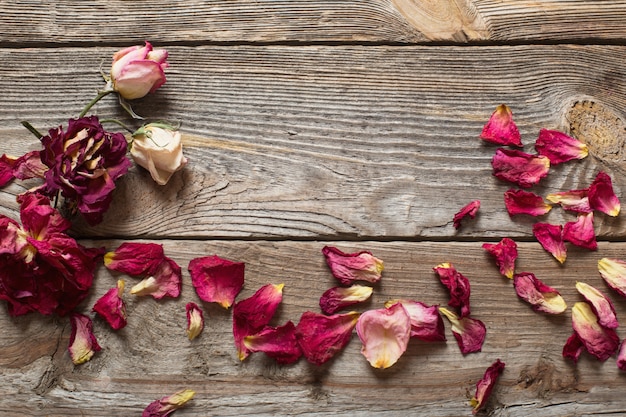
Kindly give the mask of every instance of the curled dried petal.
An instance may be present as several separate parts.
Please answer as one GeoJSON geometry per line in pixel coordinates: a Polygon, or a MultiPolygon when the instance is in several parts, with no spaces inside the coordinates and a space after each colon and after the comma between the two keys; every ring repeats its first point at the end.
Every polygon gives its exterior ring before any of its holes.
{"type": "Polygon", "coordinates": [[[366,358],[372,367],[385,369],[396,363],[397,361],[406,350],[410,336],[411,324],[409,316],[401,304],[396,304],[388,308],[369,310],[361,314],[356,325],[356,331],[363,344],[361,352],[366,358]]]}
{"type": "Polygon", "coordinates": [[[520,190],[511,189],[504,193],[504,202],[510,216],[521,214],[525,214],[533,216],[539,216],[547,214],[551,210],[552,206],[549,204],[545,203],[541,196],[539,196],[531,192],[520,190]]]}
{"type": "Polygon", "coordinates": [[[465,276],[458,272],[452,264],[446,262],[438,265],[433,269],[438,275],[442,284],[448,289],[450,296],[449,306],[459,308],[461,313],[461,318],[470,315],[470,285],[469,281],[465,276]]]}
{"type": "Polygon", "coordinates": [[[421,302],[410,300],[390,300],[385,303],[385,307],[390,307],[395,304],[400,303],[410,317],[411,325],[411,332],[410,336],[427,341],[446,341],[444,323],[436,305],[430,306],[421,302]]]}
{"type": "Polygon", "coordinates": [[[513,277],[515,266],[515,262],[518,256],[517,245],[511,238],[503,238],[499,243],[495,244],[484,243],[482,246],[485,250],[495,257],[496,263],[501,274],[511,280],[513,277]]]}
{"type": "Polygon", "coordinates": [[[614,329],[605,328],[598,323],[598,319],[589,304],[585,302],[576,302],[572,308],[572,326],[588,352],[601,361],[605,361],[617,351],[620,341],[614,329]]]}
{"type": "Polygon", "coordinates": [[[482,321],[469,317],[459,317],[453,312],[443,307],[439,307],[439,312],[445,316],[450,322],[452,326],[452,331],[455,338],[460,349],[463,354],[477,352],[481,351],[486,334],[486,327],[482,321]]]}
{"type": "Polygon", "coordinates": [[[14,169],[16,158],[5,154],[0,157],[0,187],[5,185],[11,181],[15,178],[14,173],[14,169]]]}
{"type": "Polygon", "coordinates": [[[612,182],[610,176],[604,172],[600,171],[597,175],[593,182],[590,186],[588,192],[590,206],[595,210],[598,210],[610,216],[616,217],[620,211],[620,202],[613,189],[612,182]]]}
{"type": "Polygon", "coordinates": [[[15,160],[15,164],[13,168],[13,175],[18,179],[23,180],[33,178],[44,178],[46,170],[49,168],[43,164],[40,157],[41,151],[37,150],[29,152],[15,160]]]}
{"type": "Polygon", "coordinates": [[[548,158],[543,156],[533,155],[517,150],[498,149],[492,159],[493,175],[499,179],[517,184],[521,187],[526,188],[530,187],[538,182],[547,175],[550,167],[550,162],[548,158]]]}
{"type": "Polygon", "coordinates": [[[355,304],[360,303],[369,299],[373,291],[372,287],[357,285],[353,285],[349,287],[333,287],[324,292],[320,299],[319,304],[323,312],[330,315],[333,314],[342,309],[355,304]]]}
{"type": "Polygon", "coordinates": [[[188,269],[190,273],[193,285],[200,299],[207,302],[215,302],[226,308],[230,307],[243,287],[244,283],[244,274],[245,264],[242,262],[235,262],[215,256],[210,256],[193,259],[190,261],[188,269]]]}
{"type": "Polygon", "coordinates": [[[141,417],[166,417],[168,416],[178,409],[184,406],[187,402],[191,400],[195,394],[193,390],[186,389],[164,397],[149,404],[144,410],[141,417]]]}
{"type": "Polygon", "coordinates": [[[186,304],[186,312],[187,324],[186,333],[190,341],[194,339],[200,335],[204,328],[204,317],[202,309],[195,303],[190,302],[186,304]]]}
{"type": "Polygon", "coordinates": [[[296,362],[302,355],[302,351],[297,341],[296,334],[296,328],[292,321],[288,321],[285,325],[277,327],[266,326],[261,332],[248,336],[244,337],[243,342],[248,351],[253,352],[263,352],[270,357],[274,358],[279,364],[288,364],[296,362]]]}
{"type": "Polygon", "coordinates": [[[116,250],[106,253],[104,257],[104,264],[108,269],[134,276],[153,275],[165,257],[162,244],[144,243],[124,242],[116,250]]]}
{"type": "Polygon", "coordinates": [[[95,312],[105,319],[112,329],[118,330],[126,326],[127,322],[126,313],[126,305],[121,297],[123,293],[125,285],[124,280],[117,280],[117,286],[107,291],[102,297],[98,299],[94,305],[93,310],[95,312]]]}
{"type": "Polygon", "coordinates": [[[296,328],[296,334],[299,344],[306,359],[310,362],[316,365],[321,365],[329,360],[344,348],[350,341],[352,332],[356,324],[360,314],[356,312],[351,312],[343,314],[339,314],[328,316],[308,311],[303,313],[296,328]]]}
{"type": "Polygon", "coordinates": [[[533,310],[553,314],[558,314],[562,313],[567,309],[567,305],[557,290],[545,284],[538,279],[532,273],[525,272],[514,275],[514,286],[518,296],[527,302],[531,304],[533,310]]]}
{"type": "Polygon", "coordinates": [[[624,340],[623,340],[620,346],[617,358],[617,366],[620,370],[625,371],[626,371],[626,339],[624,340]]]}
{"type": "Polygon", "coordinates": [[[492,114],[489,120],[485,125],[479,137],[488,142],[502,145],[523,146],[520,133],[513,119],[513,115],[511,109],[505,104],[500,104],[492,114]]]}
{"type": "Polygon", "coordinates": [[[555,130],[541,129],[538,137],[535,143],[535,148],[539,154],[548,157],[552,165],[555,165],[576,159],[584,159],[588,154],[588,147],[582,142],[561,132],[555,130]]]}
{"type": "Polygon", "coordinates": [[[563,240],[562,233],[563,227],[560,225],[554,225],[546,223],[535,223],[533,226],[533,234],[542,247],[551,254],[554,258],[558,260],[561,264],[565,262],[567,255],[567,251],[563,240]]]}
{"type": "Polygon", "coordinates": [[[577,363],[578,359],[585,348],[583,343],[576,332],[573,332],[566,342],[563,348],[562,353],[562,357],[570,359],[575,363],[577,363]]]}
{"type": "Polygon", "coordinates": [[[462,220],[466,217],[475,218],[478,211],[480,207],[480,200],[474,200],[466,205],[458,212],[454,216],[453,220],[453,224],[455,229],[460,229],[462,220]]]}
{"type": "Polygon", "coordinates": [[[379,281],[384,268],[383,261],[375,257],[368,251],[364,251],[353,253],[345,253],[334,247],[326,246],[321,250],[334,277],[338,279],[343,285],[350,285],[355,281],[365,281],[374,283],[379,281]]]}
{"type": "Polygon", "coordinates": [[[101,350],[92,329],[93,327],[91,319],[87,316],[79,313],[70,313],[71,332],[68,350],[73,363],[77,365],[84,363],[90,360],[96,352],[101,350]]]}
{"type": "Polygon", "coordinates": [[[608,258],[603,258],[598,261],[598,268],[601,276],[610,287],[622,296],[626,297],[626,262],[620,259],[608,258]]]}
{"type": "Polygon", "coordinates": [[[563,228],[563,239],[570,242],[575,245],[584,248],[594,251],[597,250],[597,243],[593,223],[594,216],[592,211],[591,213],[582,213],[578,215],[577,221],[573,222],[567,222],[563,228]]]}
{"type": "Polygon", "coordinates": [[[583,282],[576,282],[576,288],[578,291],[590,305],[592,309],[598,318],[598,323],[604,327],[614,329],[618,327],[619,325],[614,307],[611,301],[601,292],[592,286],[583,282]]]}
{"type": "Polygon", "coordinates": [[[181,269],[176,262],[166,256],[153,275],[146,278],[131,288],[131,294],[141,296],[150,295],[156,299],[160,299],[164,297],[169,297],[176,298],[180,295],[182,284],[182,276],[181,269]]]}
{"type": "Polygon", "coordinates": [[[584,213],[588,213],[592,211],[592,209],[589,204],[588,189],[582,190],[572,190],[564,192],[552,193],[547,195],[545,199],[554,204],[558,204],[565,210],[566,210],[584,213]]]}
{"type": "Polygon", "coordinates": [[[470,404],[473,408],[472,412],[475,414],[485,405],[489,398],[497,380],[505,368],[505,364],[498,359],[488,368],[487,368],[483,376],[476,384],[476,391],[474,397],[470,400],[470,404]]]}

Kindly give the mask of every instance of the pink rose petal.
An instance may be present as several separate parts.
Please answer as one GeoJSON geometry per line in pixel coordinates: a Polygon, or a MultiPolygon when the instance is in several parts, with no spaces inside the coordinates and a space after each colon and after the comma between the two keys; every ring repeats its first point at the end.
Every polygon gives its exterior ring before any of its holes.
{"type": "Polygon", "coordinates": [[[470,404],[473,408],[472,413],[475,414],[481,409],[482,409],[487,402],[498,378],[505,368],[505,364],[498,359],[488,368],[487,368],[483,376],[476,384],[476,391],[474,397],[470,400],[470,404]]]}
{"type": "Polygon", "coordinates": [[[482,247],[493,256],[495,257],[496,263],[501,274],[509,279],[513,278],[516,260],[518,256],[517,245],[511,238],[503,238],[499,243],[495,244],[484,243],[482,247]]]}
{"type": "Polygon", "coordinates": [[[609,287],[618,292],[621,296],[626,297],[626,262],[620,259],[608,258],[603,258],[598,261],[598,267],[600,274],[609,287]]]}
{"type": "Polygon", "coordinates": [[[302,356],[302,352],[296,338],[296,328],[292,321],[288,321],[285,325],[278,327],[274,327],[266,326],[263,330],[256,334],[244,337],[243,342],[249,352],[263,352],[268,356],[274,358],[278,364],[288,364],[296,362],[302,356]]]}
{"type": "Polygon", "coordinates": [[[339,314],[328,316],[308,311],[303,313],[296,328],[296,334],[299,344],[306,359],[310,362],[318,366],[324,364],[338,353],[348,344],[351,339],[352,332],[356,324],[360,314],[356,312],[351,312],[343,314],[339,314]]]}
{"type": "Polygon", "coordinates": [[[165,257],[162,244],[144,243],[124,242],[114,251],[106,253],[104,257],[104,264],[108,269],[134,276],[142,276],[154,274],[161,264],[165,257]]]}
{"type": "Polygon", "coordinates": [[[368,251],[364,251],[353,253],[345,253],[334,247],[325,246],[322,250],[328,265],[334,277],[340,281],[342,285],[350,285],[356,281],[366,281],[372,283],[378,282],[381,278],[381,275],[384,267],[383,262],[375,257],[368,251]]]}
{"type": "Polygon", "coordinates": [[[593,311],[598,318],[598,322],[602,327],[614,329],[618,327],[619,325],[616,315],[615,309],[611,301],[601,292],[595,288],[583,282],[576,282],[576,288],[578,291],[590,305],[593,311]]]}
{"type": "Polygon", "coordinates": [[[543,156],[533,155],[517,150],[510,150],[499,148],[492,159],[493,175],[499,179],[514,183],[521,187],[526,188],[536,184],[547,175],[550,167],[550,162],[548,158],[543,156]]]}
{"type": "Polygon", "coordinates": [[[455,229],[460,229],[462,220],[466,217],[475,218],[478,211],[480,207],[480,200],[474,200],[466,205],[458,212],[454,216],[453,220],[453,224],[455,229]]]}
{"type": "Polygon", "coordinates": [[[149,295],[156,299],[160,299],[164,297],[168,297],[177,298],[180,294],[182,286],[182,276],[181,269],[176,262],[166,256],[152,276],[147,277],[142,281],[131,288],[130,292],[134,295],[143,296],[149,295]]]}
{"type": "Polygon", "coordinates": [[[620,370],[625,371],[626,371],[626,339],[624,340],[623,340],[620,346],[617,359],[617,366],[620,370]]]}
{"type": "Polygon", "coordinates": [[[84,363],[90,360],[96,352],[101,350],[92,329],[93,325],[91,320],[88,316],[75,312],[70,314],[70,320],[72,329],[71,332],[68,350],[73,363],[77,365],[84,363]]]}
{"type": "Polygon", "coordinates": [[[190,273],[193,285],[200,299],[207,302],[215,302],[225,308],[229,308],[243,287],[244,283],[244,274],[245,264],[241,262],[234,262],[214,255],[205,257],[192,259],[189,264],[188,269],[190,273]]]}
{"type": "Polygon", "coordinates": [[[196,392],[186,389],[164,397],[149,404],[144,410],[141,417],[166,417],[182,407],[193,398],[196,392]]]}
{"type": "Polygon", "coordinates": [[[186,304],[186,312],[187,324],[186,333],[190,341],[195,339],[200,335],[204,328],[204,315],[202,310],[196,303],[190,302],[186,304]]]}
{"type": "Polygon", "coordinates": [[[572,308],[572,322],[573,328],[582,342],[588,352],[601,361],[605,361],[617,351],[620,341],[615,330],[603,327],[598,323],[598,319],[589,304],[585,302],[576,302],[572,308]]]}
{"type": "Polygon", "coordinates": [[[566,303],[557,290],[545,284],[536,278],[534,274],[526,272],[522,272],[514,275],[514,287],[518,296],[530,304],[533,310],[544,312],[550,314],[559,314],[564,312],[567,307],[566,303]]]}
{"type": "Polygon", "coordinates": [[[96,302],[92,310],[105,319],[112,329],[118,330],[126,326],[127,322],[126,313],[126,305],[121,297],[124,291],[125,283],[123,280],[118,280],[116,287],[112,288],[100,298],[96,302]]]}
{"type": "Polygon", "coordinates": [[[322,311],[326,314],[331,315],[344,308],[366,301],[372,295],[373,289],[372,287],[364,286],[355,284],[349,287],[333,287],[324,292],[320,299],[319,304],[322,311]]]}
{"type": "Polygon", "coordinates": [[[385,303],[385,307],[390,307],[397,303],[401,304],[409,316],[411,324],[411,330],[410,337],[414,337],[426,341],[446,341],[445,329],[442,317],[439,313],[438,306],[429,306],[421,302],[410,300],[390,300],[385,303]]]}
{"type": "Polygon", "coordinates": [[[511,109],[506,104],[500,104],[490,117],[489,121],[485,125],[479,137],[488,142],[503,145],[522,146],[521,137],[518,129],[514,121],[511,109]]]}
{"type": "Polygon", "coordinates": [[[564,192],[553,193],[546,196],[546,199],[552,203],[560,205],[564,210],[586,213],[593,211],[589,204],[588,189],[582,190],[572,190],[564,192]]]}
{"type": "Polygon", "coordinates": [[[594,216],[592,211],[591,213],[583,213],[579,214],[576,222],[567,222],[563,228],[563,239],[570,242],[575,245],[584,248],[594,251],[597,250],[597,243],[593,223],[594,216]]]}
{"type": "Polygon", "coordinates": [[[582,341],[576,332],[573,332],[566,342],[563,348],[562,353],[563,358],[571,359],[576,364],[581,354],[585,349],[584,345],[582,341]]]}
{"type": "Polygon", "coordinates": [[[561,263],[561,264],[565,262],[567,256],[567,252],[562,234],[563,227],[560,225],[554,225],[546,223],[535,223],[533,226],[533,234],[542,247],[561,263]]]}
{"type": "Polygon", "coordinates": [[[459,317],[453,312],[443,307],[439,307],[439,312],[445,316],[450,322],[452,326],[452,332],[462,353],[465,354],[477,352],[480,352],[486,335],[486,327],[482,321],[469,317],[459,317]]]}
{"type": "Polygon", "coordinates": [[[541,129],[538,137],[535,143],[535,148],[539,154],[548,157],[552,165],[555,165],[576,159],[584,159],[588,154],[588,148],[584,143],[561,132],[555,130],[541,129]]]}
{"type": "Polygon", "coordinates": [[[450,296],[449,306],[459,308],[461,317],[469,316],[470,312],[470,285],[469,281],[465,276],[458,272],[452,264],[446,262],[438,265],[433,269],[439,277],[442,284],[448,289],[450,296]]]}
{"type": "Polygon", "coordinates": [[[603,172],[599,172],[589,188],[589,203],[592,208],[614,217],[618,215],[620,211],[620,202],[613,189],[612,182],[610,176],[603,172]]]}
{"type": "Polygon", "coordinates": [[[504,202],[510,216],[521,214],[525,214],[533,216],[539,216],[547,214],[551,210],[552,206],[544,202],[541,196],[539,196],[531,192],[520,190],[511,189],[504,193],[504,202]]]}

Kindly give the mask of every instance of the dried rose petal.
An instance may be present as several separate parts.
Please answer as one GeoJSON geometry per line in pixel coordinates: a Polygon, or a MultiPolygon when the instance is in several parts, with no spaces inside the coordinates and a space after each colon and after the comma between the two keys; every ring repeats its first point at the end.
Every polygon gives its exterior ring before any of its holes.
{"type": "Polygon", "coordinates": [[[73,363],[77,365],[84,363],[90,360],[96,352],[102,350],[98,343],[92,330],[92,321],[88,316],[75,312],[70,314],[71,332],[68,350],[73,363]]]}
{"type": "Polygon", "coordinates": [[[584,159],[588,154],[588,148],[584,143],[561,132],[555,130],[541,129],[538,137],[535,143],[535,148],[539,155],[545,156],[549,158],[552,165],[555,165],[576,159],[584,159]]]}
{"type": "Polygon", "coordinates": [[[243,287],[244,283],[244,274],[245,264],[242,262],[235,262],[215,256],[209,256],[205,257],[192,259],[189,264],[188,269],[190,273],[193,285],[200,299],[207,302],[215,302],[225,308],[229,308],[243,287]]]}
{"type": "Polygon", "coordinates": [[[164,397],[149,404],[144,410],[141,417],[166,417],[168,416],[178,409],[184,406],[187,402],[191,400],[195,394],[193,390],[186,389],[164,397]]]}
{"type": "Polygon", "coordinates": [[[562,313],[567,309],[567,305],[557,290],[545,284],[536,278],[534,274],[527,272],[523,272],[514,275],[514,287],[518,296],[527,302],[531,304],[533,310],[553,314],[558,314],[562,313]]]}
{"type": "Polygon", "coordinates": [[[3,154],[0,158],[0,187],[5,185],[11,181],[15,178],[14,173],[14,167],[16,158],[3,154]]]}
{"type": "Polygon", "coordinates": [[[552,193],[547,195],[546,199],[552,203],[560,205],[564,210],[586,213],[593,211],[589,204],[588,189],[582,190],[572,190],[564,192],[552,193]]]}
{"type": "Polygon", "coordinates": [[[535,223],[533,226],[533,234],[542,247],[551,254],[554,258],[558,260],[561,264],[565,262],[567,256],[567,252],[562,234],[563,227],[560,225],[554,225],[546,223],[535,223]]]}
{"type": "Polygon", "coordinates": [[[570,359],[576,364],[581,354],[585,348],[583,343],[576,332],[573,332],[566,342],[563,348],[562,353],[562,357],[570,359]]]}
{"type": "Polygon", "coordinates": [[[357,285],[353,285],[349,287],[333,287],[324,292],[320,299],[319,304],[323,313],[331,315],[346,307],[365,301],[370,298],[373,291],[372,287],[357,285]]]}
{"type": "Polygon", "coordinates": [[[36,150],[27,153],[15,160],[15,164],[13,168],[13,175],[18,179],[23,180],[33,178],[44,178],[46,172],[48,168],[41,160],[40,153],[42,151],[36,150]]]}
{"type": "Polygon", "coordinates": [[[576,282],[576,288],[578,291],[590,305],[592,309],[598,318],[598,322],[602,327],[614,329],[618,327],[619,325],[614,307],[610,300],[601,292],[595,288],[583,282],[576,282]]]}
{"type": "Polygon", "coordinates": [[[186,333],[190,341],[194,339],[200,335],[204,328],[204,317],[202,309],[195,303],[190,302],[186,304],[186,312],[187,324],[186,333]]]}
{"type": "Polygon", "coordinates": [[[146,278],[131,288],[131,294],[141,296],[151,295],[154,299],[160,299],[164,297],[169,297],[176,298],[180,295],[182,284],[182,275],[180,266],[172,259],[165,257],[153,275],[146,278]]]}
{"type": "Polygon", "coordinates": [[[540,216],[546,214],[551,210],[552,206],[544,202],[543,198],[531,192],[521,190],[509,189],[504,195],[504,202],[510,216],[521,214],[525,214],[533,216],[540,216]]]}
{"type": "Polygon", "coordinates": [[[302,352],[296,338],[296,328],[292,321],[288,321],[285,325],[278,327],[273,327],[267,326],[260,332],[252,335],[244,337],[243,342],[249,352],[263,352],[267,355],[273,358],[280,364],[288,364],[296,362],[302,356],[302,352]]]}
{"type": "Polygon", "coordinates": [[[253,335],[259,332],[269,323],[282,300],[282,292],[284,284],[275,285],[273,284],[267,284],[259,289],[250,297],[233,304],[233,333],[239,359],[243,361],[250,353],[249,349],[244,345],[244,339],[246,336],[253,335]]]}
{"type": "Polygon", "coordinates": [[[460,349],[463,354],[477,352],[481,351],[486,334],[486,327],[482,321],[469,317],[459,317],[453,312],[443,307],[439,307],[439,312],[445,316],[450,322],[452,326],[451,329],[460,349]]]}
{"type": "Polygon", "coordinates": [[[480,200],[474,200],[465,206],[458,212],[454,215],[453,222],[455,229],[459,229],[461,227],[461,223],[464,218],[468,216],[473,219],[476,215],[480,207],[480,200]]]}
{"type": "Polygon", "coordinates": [[[624,340],[623,340],[620,346],[617,358],[617,366],[620,370],[625,371],[626,371],[626,339],[624,340]]]}
{"type": "Polygon", "coordinates": [[[310,362],[317,365],[321,365],[329,360],[346,346],[351,339],[351,335],[354,328],[360,315],[358,312],[351,312],[344,314],[339,314],[328,316],[308,311],[303,313],[296,328],[296,334],[299,344],[306,359],[310,362]]]}
{"type": "Polygon", "coordinates": [[[543,156],[533,155],[517,150],[510,150],[499,148],[492,159],[493,175],[499,179],[517,184],[521,187],[526,188],[530,187],[538,182],[547,175],[550,166],[550,162],[548,158],[543,156]]]}
{"type": "Polygon", "coordinates": [[[626,262],[622,260],[610,258],[603,258],[598,261],[598,268],[601,276],[610,287],[622,296],[626,297],[626,262]]]}
{"type": "Polygon", "coordinates": [[[572,308],[572,326],[588,352],[601,361],[605,361],[617,351],[620,341],[614,329],[605,328],[598,323],[598,319],[589,304],[585,302],[576,302],[572,308]]]}
{"type": "Polygon", "coordinates": [[[338,279],[343,285],[350,285],[355,281],[359,280],[374,283],[379,281],[384,267],[383,261],[376,258],[368,251],[363,251],[355,253],[345,253],[334,247],[326,246],[321,250],[334,277],[338,279]]]}
{"type": "Polygon", "coordinates": [[[454,307],[459,308],[461,313],[461,317],[467,317],[470,313],[470,284],[468,279],[456,270],[452,264],[446,262],[438,265],[433,269],[438,275],[442,284],[447,287],[450,295],[450,300],[447,305],[454,307]]]}
{"type": "Polygon", "coordinates": [[[488,142],[503,145],[522,146],[520,133],[513,119],[511,110],[506,104],[500,104],[490,117],[489,121],[485,125],[479,137],[488,142]]]}
{"type": "Polygon", "coordinates": [[[100,298],[96,302],[92,310],[105,319],[112,329],[118,330],[126,326],[127,322],[126,315],[126,305],[121,297],[123,293],[125,285],[124,280],[118,280],[116,288],[112,288],[100,298]]]}
{"type": "Polygon", "coordinates": [[[108,269],[134,276],[138,276],[153,275],[160,265],[165,257],[162,245],[151,243],[142,243],[124,242],[114,251],[106,253],[104,257],[104,264],[108,269]]]}
{"type": "Polygon", "coordinates": [[[483,376],[476,384],[476,391],[474,397],[470,400],[470,404],[473,408],[472,412],[475,414],[487,403],[497,379],[503,371],[506,364],[497,359],[491,366],[487,368],[483,376]]]}
{"type": "Polygon", "coordinates": [[[620,211],[620,201],[614,192],[611,179],[609,175],[601,171],[597,175],[593,182],[590,186],[588,191],[589,195],[589,202],[591,207],[595,210],[597,210],[614,217],[618,215],[620,211]]]}
{"type": "Polygon", "coordinates": [[[511,238],[503,238],[499,243],[495,244],[484,243],[482,247],[496,258],[496,264],[499,268],[500,273],[507,278],[512,279],[514,274],[515,264],[518,255],[517,248],[517,244],[511,238]]]}
{"type": "Polygon", "coordinates": [[[579,214],[576,222],[567,222],[563,228],[563,239],[577,246],[591,250],[597,250],[597,245],[596,236],[594,231],[593,220],[594,216],[592,211],[591,213],[583,213],[579,214]]]}
{"type": "Polygon", "coordinates": [[[397,361],[406,350],[410,337],[411,324],[409,316],[401,304],[396,304],[388,308],[369,310],[361,314],[356,325],[356,331],[363,345],[361,351],[372,367],[385,369],[396,363],[397,361]]]}
{"type": "Polygon", "coordinates": [[[429,341],[446,341],[444,323],[436,305],[430,306],[421,302],[410,300],[390,300],[385,303],[385,307],[390,307],[395,304],[400,303],[410,317],[411,325],[411,330],[410,337],[415,337],[422,340],[429,341]]]}

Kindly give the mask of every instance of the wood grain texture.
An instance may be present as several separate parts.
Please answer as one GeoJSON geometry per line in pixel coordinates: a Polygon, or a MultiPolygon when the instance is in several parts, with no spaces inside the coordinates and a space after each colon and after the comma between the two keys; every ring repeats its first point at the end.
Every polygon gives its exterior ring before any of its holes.
{"type": "Polygon", "coordinates": [[[230,0],[170,2],[158,0],[142,1],[100,0],[87,3],[64,0],[41,3],[26,0],[14,1],[2,0],[0,4],[0,45],[83,44],[122,44],[149,40],[160,43],[171,42],[200,44],[214,42],[378,42],[408,43],[439,41],[455,42],[482,41],[508,42],[549,41],[587,42],[593,40],[618,42],[626,39],[626,1],[593,2],[580,0],[552,0],[507,2],[492,0],[374,0],[349,1],[327,0],[314,2],[301,0],[275,1],[230,0]]]}
{"type": "MultiPolygon", "coordinates": [[[[624,156],[626,93],[624,47],[613,46],[419,47],[171,47],[171,68],[167,84],[154,95],[135,104],[138,113],[182,123],[189,166],[164,187],[156,186],[145,171],[134,169],[120,182],[111,208],[102,224],[92,229],[78,221],[75,231],[83,236],[271,238],[414,239],[484,238],[508,235],[524,239],[532,238],[530,225],[539,219],[523,216],[509,217],[503,205],[503,193],[512,186],[492,177],[490,161],[496,148],[481,142],[477,137],[494,108],[502,101],[512,107],[528,152],[541,128],[559,129],[573,134],[589,144],[591,155],[587,159],[554,167],[547,178],[531,190],[540,195],[587,187],[600,169],[612,175],[617,194],[622,196],[626,172],[624,156]],[[451,219],[462,206],[475,198],[483,201],[479,217],[455,233],[451,219]]],[[[37,147],[37,141],[17,121],[25,119],[43,131],[77,114],[102,82],[96,68],[115,48],[65,48],[59,49],[0,50],[0,109],[0,126],[4,151],[18,153],[37,147]]],[[[619,217],[596,216],[596,231],[603,239],[623,239],[626,225],[619,217]]],[[[3,188],[0,194],[2,213],[17,217],[15,195],[34,185],[32,181],[3,188]]],[[[103,118],[124,118],[114,97],[108,97],[92,110],[103,118]]],[[[563,223],[575,217],[557,208],[539,220],[563,223]]]]}
{"type": "MultiPolygon", "coordinates": [[[[78,416],[135,415],[156,398],[187,387],[198,392],[188,407],[177,411],[176,416],[349,415],[399,416],[404,415],[452,416],[471,415],[468,400],[487,366],[499,357],[507,366],[486,409],[493,416],[598,414],[619,416],[626,408],[621,391],[624,376],[617,368],[613,357],[603,364],[585,354],[576,366],[560,357],[562,347],[571,332],[570,311],[555,317],[538,314],[516,296],[510,280],[500,276],[490,256],[482,249],[480,243],[325,242],[165,241],[165,253],[183,267],[183,290],[181,298],[158,301],[125,294],[129,321],[128,327],[115,333],[96,317],[93,328],[103,349],[88,364],[73,366],[67,352],[70,328],[66,318],[50,318],[33,315],[9,319],[5,311],[0,316],[0,384],[3,395],[0,414],[15,416],[78,416]],[[390,298],[412,298],[431,304],[447,304],[447,293],[431,269],[440,262],[450,261],[472,282],[471,315],[484,321],[489,331],[482,352],[462,356],[446,322],[447,343],[427,343],[413,340],[399,362],[387,370],[374,370],[360,353],[360,341],[356,335],[342,354],[320,368],[302,361],[290,366],[279,366],[259,352],[241,363],[237,358],[232,337],[230,311],[197,300],[186,267],[192,258],[214,254],[246,263],[246,284],[238,300],[248,297],[265,283],[284,283],[283,302],[273,323],[277,325],[290,320],[297,322],[303,311],[319,311],[318,299],[324,290],[336,284],[325,264],[320,250],[326,243],[348,251],[368,249],[385,262],[385,272],[370,301],[356,308],[360,311],[381,307],[390,298]],[[201,337],[190,343],[184,334],[186,302],[198,302],[205,311],[206,327],[201,337]]],[[[601,243],[598,252],[573,251],[564,266],[560,266],[536,243],[521,243],[517,271],[531,271],[548,284],[560,290],[569,306],[580,299],[573,285],[579,280],[598,287],[613,300],[619,317],[626,317],[626,301],[606,287],[597,271],[597,260],[604,256],[619,257],[626,253],[624,243],[601,243]]],[[[95,300],[119,279],[100,267],[90,296],[78,309],[88,314],[95,300]]],[[[116,248],[122,241],[84,241],[84,245],[116,248]]],[[[135,279],[123,276],[129,286],[135,279]]]]}

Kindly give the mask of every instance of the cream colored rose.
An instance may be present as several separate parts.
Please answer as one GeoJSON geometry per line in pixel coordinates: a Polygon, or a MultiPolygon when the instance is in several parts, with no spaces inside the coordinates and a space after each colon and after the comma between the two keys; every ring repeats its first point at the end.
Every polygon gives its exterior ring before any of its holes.
{"type": "Polygon", "coordinates": [[[181,135],[179,131],[163,127],[165,125],[148,124],[133,134],[133,140],[130,152],[133,158],[136,163],[149,171],[154,181],[161,185],[165,185],[171,177],[173,173],[183,168],[187,161],[183,154],[181,135]]]}

